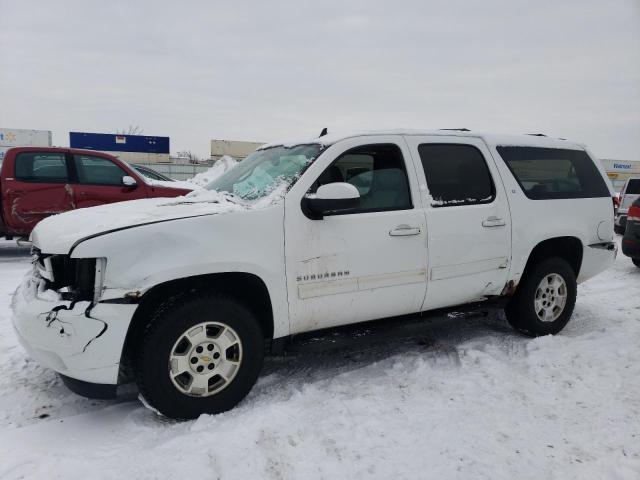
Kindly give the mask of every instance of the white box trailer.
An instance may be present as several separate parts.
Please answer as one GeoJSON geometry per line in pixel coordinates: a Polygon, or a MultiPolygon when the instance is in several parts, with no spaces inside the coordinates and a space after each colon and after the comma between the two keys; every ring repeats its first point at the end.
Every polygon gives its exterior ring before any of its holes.
{"type": "Polygon", "coordinates": [[[52,146],[52,132],[47,130],[16,129],[6,128],[0,128],[0,162],[2,161],[6,152],[9,148],[21,146],[29,146],[48,147],[52,146]]]}
{"type": "Polygon", "coordinates": [[[254,151],[259,147],[265,143],[263,142],[251,142],[245,141],[223,140],[211,140],[211,157],[217,159],[225,155],[228,155],[237,159],[243,159],[254,151]]]}

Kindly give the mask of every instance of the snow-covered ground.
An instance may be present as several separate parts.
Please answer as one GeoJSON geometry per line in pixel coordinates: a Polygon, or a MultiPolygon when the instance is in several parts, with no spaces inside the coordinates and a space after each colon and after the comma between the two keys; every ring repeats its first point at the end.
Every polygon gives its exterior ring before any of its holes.
{"type": "Polygon", "coordinates": [[[398,338],[375,344],[364,342],[342,348],[269,359],[254,390],[235,410],[216,416],[204,416],[193,422],[175,423],[157,416],[135,400],[135,393],[117,401],[91,401],[68,392],[52,371],[46,371],[29,359],[17,343],[11,325],[9,307],[11,293],[29,266],[25,250],[0,241],[0,478],[119,478],[350,478],[640,479],[640,271],[627,257],[619,256],[613,268],[580,286],[574,318],[559,336],[530,339],[514,334],[500,318],[453,320],[426,327],[417,339],[398,338]]]}

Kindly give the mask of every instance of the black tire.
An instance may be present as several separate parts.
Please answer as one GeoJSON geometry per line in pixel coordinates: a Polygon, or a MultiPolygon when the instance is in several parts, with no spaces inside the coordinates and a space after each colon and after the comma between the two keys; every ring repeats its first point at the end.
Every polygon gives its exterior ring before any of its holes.
{"type": "Polygon", "coordinates": [[[632,258],[632,261],[635,266],[640,268],[640,258],[632,258]]]}
{"type": "Polygon", "coordinates": [[[136,361],[136,377],[139,391],[148,404],[165,416],[176,419],[193,419],[204,413],[215,414],[229,410],[239,403],[249,392],[255,383],[262,367],[264,355],[264,342],[262,330],[258,321],[250,310],[234,299],[224,296],[193,296],[171,299],[161,306],[144,332],[136,361]],[[242,358],[235,376],[222,390],[209,396],[191,396],[180,391],[172,381],[169,374],[169,357],[174,345],[188,329],[204,322],[218,322],[232,328],[239,338],[242,346],[242,358]]]}
{"type": "Polygon", "coordinates": [[[625,227],[617,225],[614,224],[614,233],[618,234],[619,235],[624,235],[625,233],[625,227]]]}
{"type": "Polygon", "coordinates": [[[533,337],[559,333],[567,324],[573,312],[577,293],[577,287],[575,274],[568,262],[561,258],[556,257],[543,260],[528,270],[512,298],[505,309],[507,319],[513,328],[529,336],[533,337]],[[553,321],[542,321],[536,312],[535,303],[536,290],[543,279],[552,274],[556,274],[562,277],[566,285],[567,295],[566,302],[559,316],[553,321]]]}

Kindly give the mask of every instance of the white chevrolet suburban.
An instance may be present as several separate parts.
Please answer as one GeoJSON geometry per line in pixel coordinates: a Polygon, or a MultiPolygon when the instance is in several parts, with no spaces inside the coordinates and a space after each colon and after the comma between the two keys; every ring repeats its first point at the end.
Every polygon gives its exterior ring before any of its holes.
{"type": "Polygon", "coordinates": [[[16,292],[13,302],[15,331],[28,352],[42,364],[58,372],[72,390],[94,396],[114,395],[117,385],[134,376],[142,396],[150,406],[169,417],[187,418],[231,409],[252,389],[269,348],[303,332],[498,299],[506,300],[506,317],[514,328],[531,336],[559,333],[571,318],[578,284],[607,268],[615,258],[611,193],[603,170],[582,145],[542,136],[497,136],[450,130],[426,132],[391,132],[323,136],[309,141],[265,145],[202,191],[173,199],[147,199],[68,212],[42,221],[32,233],[34,267],[16,292]]]}

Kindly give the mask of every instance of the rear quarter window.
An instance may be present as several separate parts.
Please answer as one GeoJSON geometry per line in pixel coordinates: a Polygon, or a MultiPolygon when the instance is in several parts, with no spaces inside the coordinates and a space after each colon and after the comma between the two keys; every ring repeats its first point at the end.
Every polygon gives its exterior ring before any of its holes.
{"type": "Polygon", "coordinates": [[[610,192],[601,174],[585,151],[579,150],[510,146],[498,146],[497,151],[505,162],[527,197],[534,200],[609,197],[610,192]]]}

